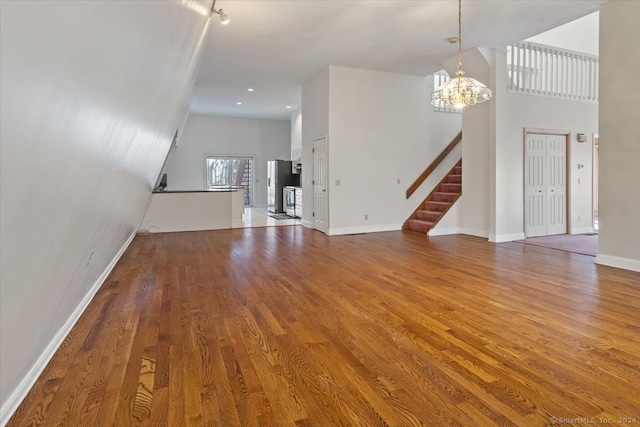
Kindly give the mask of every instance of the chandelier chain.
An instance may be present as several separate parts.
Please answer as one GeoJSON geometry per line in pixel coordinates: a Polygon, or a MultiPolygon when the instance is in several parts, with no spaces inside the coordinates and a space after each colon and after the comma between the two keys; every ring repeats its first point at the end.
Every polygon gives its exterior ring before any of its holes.
{"type": "Polygon", "coordinates": [[[458,34],[458,71],[462,71],[462,48],[461,44],[462,40],[461,34],[462,20],[462,12],[461,1],[463,0],[458,0],[458,34]]]}
{"type": "Polygon", "coordinates": [[[472,106],[482,102],[489,101],[492,97],[492,91],[482,83],[470,77],[466,77],[462,67],[462,0],[458,0],[458,69],[455,77],[447,81],[432,93],[432,98],[431,103],[435,106],[439,107],[460,109],[467,106],[472,106]]]}

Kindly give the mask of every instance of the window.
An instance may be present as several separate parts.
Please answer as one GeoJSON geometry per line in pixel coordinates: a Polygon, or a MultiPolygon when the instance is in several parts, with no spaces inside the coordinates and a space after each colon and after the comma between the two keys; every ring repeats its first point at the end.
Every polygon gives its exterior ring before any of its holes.
{"type": "Polygon", "coordinates": [[[253,206],[253,165],[254,161],[253,157],[207,156],[206,161],[207,185],[209,189],[235,189],[244,188],[245,192],[245,206],[249,207],[253,206]]]}
{"type": "MultiPolygon", "coordinates": [[[[434,91],[438,90],[442,85],[451,80],[451,78],[445,70],[441,70],[433,74],[434,80],[434,91]]],[[[458,109],[454,108],[450,108],[434,106],[434,111],[439,112],[457,113],[461,113],[462,111],[458,109]]]]}

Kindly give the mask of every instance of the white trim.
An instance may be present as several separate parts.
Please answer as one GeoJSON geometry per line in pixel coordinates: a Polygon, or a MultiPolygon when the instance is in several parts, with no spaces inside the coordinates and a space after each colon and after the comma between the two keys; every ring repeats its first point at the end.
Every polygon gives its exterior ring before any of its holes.
{"type": "Polygon", "coordinates": [[[595,231],[596,230],[592,227],[584,227],[582,228],[576,228],[572,229],[570,234],[574,235],[579,234],[583,234],[594,233],[595,231]]]}
{"type": "Polygon", "coordinates": [[[398,231],[402,229],[402,224],[383,224],[381,225],[370,226],[356,227],[348,227],[327,229],[327,235],[331,236],[338,235],[356,234],[367,233],[379,232],[394,231],[398,231]]]}
{"type": "MultiPolygon", "coordinates": [[[[527,135],[552,135],[565,137],[565,182],[564,186],[565,190],[565,224],[564,233],[571,233],[571,202],[572,198],[571,191],[571,185],[566,185],[571,182],[571,132],[564,130],[549,129],[531,128],[525,127],[523,139],[523,164],[524,176],[527,177],[529,165],[527,161],[527,135]]],[[[520,240],[529,237],[543,237],[541,236],[527,236],[528,211],[527,206],[527,199],[528,191],[525,178],[522,182],[523,188],[523,198],[522,202],[523,210],[523,226],[524,230],[523,237],[515,240],[520,240]]],[[[546,221],[546,213],[545,215],[545,223],[546,221]]]]}
{"type": "Polygon", "coordinates": [[[313,229],[313,223],[310,221],[306,220],[302,220],[301,223],[301,225],[307,228],[309,228],[313,229]]]}
{"type": "Polygon", "coordinates": [[[598,210],[599,200],[599,177],[598,179],[599,171],[599,135],[596,131],[596,133],[592,133],[592,142],[591,140],[592,148],[592,194],[591,217],[591,221],[594,227],[595,225],[595,214],[598,210]],[[598,144],[596,144],[596,140],[598,140],[598,144]]]}
{"type": "Polygon", "coordinates": [[[430,236],[453,235],[462,233],[462,228],[460,227],[452,227],[448,228],[436,228],[429,230],[428,234],[426,235],[430,236]]]}
{"type": "Polygon", "coordinates": [[[15,411],[26,396],[42,373],[53,356],[89,304],[137,233],[137,230],[134,231],[108,265],[64,324],[49,343],[37,360],[19,384],[2,405],[0,409],[0,426],[5,426],[15,411]]]}
{"type": "Polygon", "coordinates": [[[330,211],[329,203],[330,199],[330,191],[331,193],[329,182],[330,182],[329,167],[329,148],[328,133],[324,133],[326,134],[312,139],[312,168],[311,172],[312,180],[312,212],[316,213],[315,196],[315,142],[325,140],[324,161],[325,159],[325,179],[326,181],[325,185],[326,195],[325,194],[324,231],[315,226],[316,222],[314,216],[312,220],[313,228],[330,236],[329,229],[330,223],[329,219],[330,211]]]}
{"type": "Polygon", "coordinates": [[[638,260],[613,256],[609,255],[599,254],[596,257],[595,263],[598,264],[617,268],[639,272],[640,272],[640,260],[638,260]]]}
{"type": "Polygon", "coordinates": [[[463,234],[474,236],[476,237],[487,238],[489,237],[489,232],[485,230],[483,230],[472,228],[466,227],[462,227],[461,232],[463,234]]]}
{"type": "Polygon", "coordinates": [[[521,233],[506,234],[498,235],[490,234],[488,238],[489,242],[497,243],[508,242],[516,240],[521,240],[525,239],[525,234],[521,232],[521,233]]]}

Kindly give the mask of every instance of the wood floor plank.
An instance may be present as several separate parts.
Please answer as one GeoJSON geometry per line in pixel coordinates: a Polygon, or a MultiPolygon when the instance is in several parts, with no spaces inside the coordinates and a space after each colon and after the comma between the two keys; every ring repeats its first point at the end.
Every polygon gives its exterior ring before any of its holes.
{"type": "MultiPolygon", "coordinates": [[[[100,309],[83,313],[81,319],[70,332],[56,352],[54,356],[43,372],[38,380],[15,413],[14,418],[22,420],[23,425],[41,425],[46,414],[62,383],[66,377],[71,365],[91,328],[100,314],[100,309]]],[[[104,304],[103,299],[110,296],[109,290],[111,283],[105,282],[105,292],[95,299],[96,304],[104,304]]]]}
{"type": "Polygon", "coordinates": [[[331,237],[297,226],[146,235],[136,237],[16,412],[7,426],[277,426],[544,426],[553,418],[582,418],[640,418],[640,274],[594,264],[591,257],[514,243],[494,244],[469,236],[425,237],[413,232],[393,232],[331,237]]]}

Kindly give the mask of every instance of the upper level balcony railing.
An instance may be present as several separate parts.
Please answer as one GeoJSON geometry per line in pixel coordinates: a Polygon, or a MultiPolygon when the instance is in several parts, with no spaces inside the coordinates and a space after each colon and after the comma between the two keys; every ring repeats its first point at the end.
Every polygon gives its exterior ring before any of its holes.
{"type": "Polygon", "coordinates": [[[598,57],[592,55],[529,42],[521,42],[507,47],[507,62],[509,82],[508,88],[510,92],[539,95],[591,102],[598,102],[598,57]]]}

